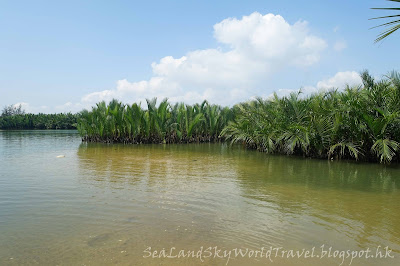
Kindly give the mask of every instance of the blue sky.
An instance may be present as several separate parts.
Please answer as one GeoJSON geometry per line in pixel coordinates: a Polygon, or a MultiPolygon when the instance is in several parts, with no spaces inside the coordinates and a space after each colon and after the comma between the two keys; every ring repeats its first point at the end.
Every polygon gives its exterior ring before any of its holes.
{"type": "Polygon", "coordinates": [[[205,98],[214,103],[229,105],[257,96],[266,97],[275,91],[281,94],[301,87],[310,92],[331,86],[340,87],[347,83],[357,83],[357,77],[353,74],[367,68],[378,79],[392,69],[398,70],[400,33],[395,34],[380,44],[373,44],[379,29],[369,30],[380,22],[367,20],[373,17],[392,13],[386,11],[370,10],[371,7],[394,6],[398,4],[381,0],[361,1],[188,1],[0,1],[0,107],[21,102],[27,111],[49,113],[56,112],[77,111],[91,106],[99,100],[108,100],[115,97],[124,102],[143,101],[147,97],[169,98],[173,101],[200,102],[205,98]]]}

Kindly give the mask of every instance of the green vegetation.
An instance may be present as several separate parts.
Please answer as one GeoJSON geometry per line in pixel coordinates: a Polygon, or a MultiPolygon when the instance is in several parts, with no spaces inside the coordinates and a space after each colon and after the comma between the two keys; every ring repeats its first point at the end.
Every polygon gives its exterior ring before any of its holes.
{"type": "Polygon", "coordinates": [[[378,82],[365,70],[361,75],[363,82],[363,86],[347,88],[343,91],[333,90],[301,98],[301,92],[293,93],[288,96],[280,98],[275,94],[272,99],[264,100],[260,98],[256,100],[236,105],[232,108],[211,105],[206,100],[202,104],[188,105],[182,103],[173,105],[164,100],[156,107],[156,99],[147,100],[147,109],[142,109],[140,104],[125,105],[115,99],[108,104],[104,102],[99,103],[89,111],[85,110],[81,112],[77,127],[84,141],[136,143],[181,143],[223,141],[227,140],[233,143],[240,143],[263,152],[270,153],[293,154],[317,158],[341,158],[372,161],[387,163],[399,160],[398,153],[400,146],[400,74],[394,71],[378,82]]]}
{"type": "MultiPolygon", "coordinates": [[[[400,28],[400,19],[397,19],[400,17],[400,13],[396,15],[392,15],[380,17],[372,18],[373,19],[393,19],[390,21],[382,24],[375,27],[373,28],[382,27],[390,27],[378,35],[377,40],[376,38],[375,42],[378,42],[386,38],[396,31],[400,28]]],[[[400,8],[371,8],[374,9],[397,11],[400,11],[400,8]]],[[[388,1],[400,3],[400,0],[388,0],[388,1]]]]}
{"type": "Polygon", "coordinates": [[[142,108],[140,102],[128,106],[114,99],[108,104],[100,102],[90,111],[84,110],[78,114],[27,114],[19,107],[6,107],[0,118],[0,129],[64,129],[77,128],[84,141],[92,142],[151,143],[181,143],[227,141],[240,144],[267,153],[292,154],[316,158],[340,158],[368,161],[378,161],[382,163],[398,162],[400,146],[400,74],[394,71],[377,81],[366,71],[360,74],[364,84],[357,87],[348,87],[343,91],[333,90],[303,97],[301,91],[280,98],[275,94],[272,98],[265,100],[260,98],[236,105],[232,108],[209,104],[206,100],[202,104],[189,105],[182,103],[172,105],[166,99],[158,104],[155,98],[147,101],[146,108],[142,108]]]}
{"type": "Polygon", "coordinates": [[[152,100],[147,100],[147,110],[141,108],[140,104],[135,103],[131,105],[126,105],[116,100],[111,101],[108,105],[104,102],[98,103],[90,112],[86,110],[81,112],[77,127],[84,141],[107,142],[140,143],[179,143],[221,141],[220,132],[226,126],[228,121],[232,120],[233,114],[230,108],[223,108],[216,105],[212,105],[205,101],[201,104],[189,105],[182,103],[172,105],[165,99],[156,107],[156,99],[152,100]]]}
{"type": "Polygon", "coordinates": [[[10,130],[11,129],[76,129],[77,115],[71,113],[63,114],[65,113],[55,114],[35,114],[25,113],[21,106],[16,107],[11,105],[4,108],[0,117],[0,129],[10,130]]]}
{"type": "Polygon", "coordinates": [[[230,122],[223,130],[221,134],[234,143],[244,143],[248,146],[263,152],[272,153],[295,154],[309,157],[326,158],[350,158],[387,163],[394,161],[399,161],[398,153],[400,146],[400,76],[398,72],[393,72],[381,81],[375,81],[366,70],[361,75],[364,86],[347,88],[342,92],[335,90],[302,98],[300,92],[294,93],[287,97],[278,98],[276,94],[273,99],[267,100],[260,99],[234,106],[236,116],[235,120],[230,122]]]}

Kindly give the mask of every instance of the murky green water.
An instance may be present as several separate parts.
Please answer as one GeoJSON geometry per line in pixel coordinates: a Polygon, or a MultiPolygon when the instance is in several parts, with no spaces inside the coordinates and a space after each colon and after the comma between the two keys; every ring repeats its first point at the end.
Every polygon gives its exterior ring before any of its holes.
{"type": "MultiPolygon", "coordinates": [[[[339,265],[343,259],[332,256],[335,250],[361,251],[369,248],[374,256],[378,246],[391,248],[393,258],[355,258],[350,265],[400,265],[400,167],[358,163],[329,161],[267,155],[221,144],[161,145],[125,145],[83,144],[75,131],[0,131],[0,265],[226,265],[268,265],[339,265]],[[220,253],[214,252],[215,246],[222,251],[238,248],[256,250],[282,247],[286,250],[315,250],[314,258],[270,256],[273,263],[266,257],[235,257],[232,252],[230,261],[220,253]],[[203,251],[203,258],[146,258],[149,246],[152,251],[165,249],[173,255],[178,255],[178,250],[195,251],[212,247],[212,254],[203,251]],[[327,250],[332,247],[331,257],[316,258],[322,255],[321,245],[327,250]]],[[[343,265],[349,265],[351,258],[345,258],[343,265]]]]}

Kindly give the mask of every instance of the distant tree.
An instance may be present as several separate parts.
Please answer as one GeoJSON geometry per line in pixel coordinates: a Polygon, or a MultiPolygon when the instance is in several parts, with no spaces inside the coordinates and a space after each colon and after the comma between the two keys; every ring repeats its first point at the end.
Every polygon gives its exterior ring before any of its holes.
{"type": "Polygon", "coordinates": [[[21,104],[17,106],[15,105],[11,105],[4,107],[3,111],[2,112],[1,116],[7,116],[20,115],[24,115],[26,110],[22,109],[22,105],[21,104]]]}
{"type": "MultiPolygon", "coordinates": [[[[381,17],[371,18],[371,20],[378,19],[385,19],[389,18],[393,20],[391,21],[390,21],[374,27],[372,28],[383,27],[390,27],[379,34],[375,40],[375,44],[376,43],[386,38],[400,28],[400,13],[396,15],[385,16],[381,17]]],[[[400,8],[373,8],[371,9],[387,10],[391,10],[400,11],[400,8]]],[[[400,0],[388,0],[386,1],[396,2],[400,3],[400,0]]]]}

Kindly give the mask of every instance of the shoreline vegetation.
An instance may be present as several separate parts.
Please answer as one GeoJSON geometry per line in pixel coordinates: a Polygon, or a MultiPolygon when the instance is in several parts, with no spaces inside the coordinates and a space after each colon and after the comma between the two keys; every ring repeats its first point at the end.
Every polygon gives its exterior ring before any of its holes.
{"type": "Polygon", "coordinates": [[[259,99],[238,105],[235,114],[235,120],[231,122],[223,130],[221,134],[233,142],[244,142],[249,147],[268,153],[294,154],[306,157],[332,159],[352,159],[366,161],[377,161],[381,163],[399,162],[400,134],[400,74],[394,71],[378,82],[365,70],[361,75],[363,85],[356,87],[348,87],[343,91],[333,90],[326,92],[322,92],[306,97],[301,97],[301,93],[292,93],[288,96],[279,98],[275,93],[273,99],[267,100],[259,99]]]}
{"type": "Polygon", "coordinates": [[[384,163],[399,162],[400,136],[400,73],[393,71],[382,79],[377,81],[366,70],[360,74],[363,84],[356,87],[346,87],[344,91],[332,90],[306,96],[299,91],[279,98],[276,93],[267,99],[260,98],[235,105],[231,108],[211,104],[206,101],[200,104],[189,105],[183,103],[171,104],[165,99],[158,104],[156,98],[147,101],[147,109],[142,108],[140,103],[124,104],[114,99],[108,105],[104,101],[96,104],[91,111],[84,110],[77,114],[60,114],[48,115],[16,114],[0,117],[0,129],[11,129],[4,126],[4,121],[18,120],[27,121],[42,118],[41,123],[28,122],[32,126],[24,129],[50,128],[77,128],[84,142],[127,143],[137,144],[154,143],[226,142],[243,144],[248,148],[271,154],[297,155],[310,158],[333,159],[351,159],[384,163]],[[66,123],[57,123],[53,121],[63,121],[66,123]],[[46,124],[46,118],[52,121],[46,124]]]}
{"type": "Polygon", "coordinates": [[[116,100],[112,100],[108,105],[104,102],[99,103],[89,111],[85,110],[81,112],[78,121],[77,127],[82,137],[83,141],[94,142],[116,142],[137,144],[158,143],[181,143],[204,142],[217,142],[225,139],[220,134],[223,128],[227,126],[228,122],[234,120],[234,113],[232,108],[209,104],[206,100],[200,104],[189,105],[183,103],[179,103],[172,105],[165,99],[157,106],[157,98],[151,100],[147,100],[147,109],[143,109],[140,104],[135,103],[131,105],[126,105],[116,100]]]}
{"type": "MultiPolygon", "coordinates": [[[[66,113],[50,114],[45,114],[41,113],[37,114],[26,113],[19,113],[17,114],[4,115],[0,116],[0,130],[33,130],[56,129],[76,129],[77,121],[79,114],[66,113]]],[[[8,109],[13,106],[8,106],[10,107],[5,107],[8,109]]]]}

